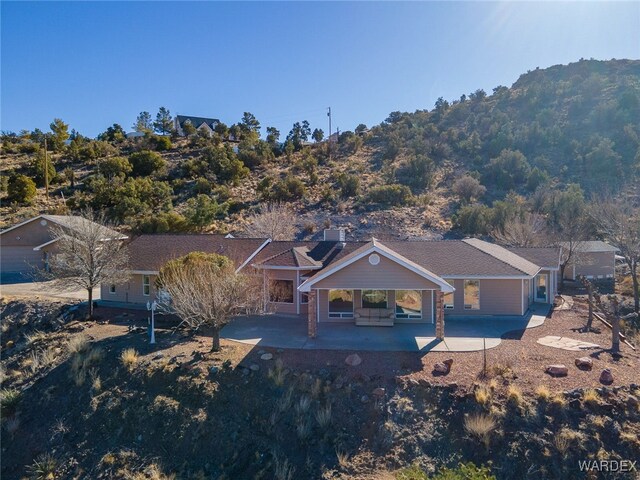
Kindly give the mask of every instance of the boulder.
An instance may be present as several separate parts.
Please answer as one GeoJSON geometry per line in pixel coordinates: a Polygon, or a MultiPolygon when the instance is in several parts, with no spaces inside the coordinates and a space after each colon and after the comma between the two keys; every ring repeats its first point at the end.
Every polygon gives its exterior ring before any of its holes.
{"type": "Polygon", "coordinates": [[[640,401],[637,397],[633,395],[629,395],[627,399],[627,403],[629,407],[637,409],[640,403],[640,401]]]}
{"type": "Polygon", "coordinates": [[[553,364],[555,365],[550,365],[546,368],[545,372],[554,377],[567,376],[568,374],[568,369],[565,365],[561,364],[553,364]]]}
{"type": "Polygon", "coordinates": [[[593,364],[593,360],[589,357],[581,357],[576,359],[575,358],[575,363],[576,367],[582,370],[592,370],[593,364]]]}
{"type": "Polygon", "coordinates": [[[260,358],[263,360],[267,361],[272,359],[273,357],[274,356],[270,353],[263,353],[260,358]]]}
{"type": "Polygon", "coordinates": [[[369,401],[369,397],[366,395],[362,395],[361,400],[360,398],[361,403],[368,403],[369,401]]]}
{"type": "Polygon", "coordinates": [[[610,369],[603,369],[600,376],[599,381],[604,384],[607,385],[611,384],[614,380],[613,375],[610,369]]]}
{"type": "Polygon", "coordinates": [[[361,365],[362,361],[361,357],[357,354],[354,353],[346,357],[345,362],[347,365],[352,366],[356,366],[361,365]]]}
{"type": "Polygon", "coordinates": [[[375,389],[374,389],[372,393],[373,396],[378,397],[384,397],[386,392],[385,389],[386,388],[379,387],[375,389]]]}
{"type": "Polygon", "coordinates": [[[434,373],[444,375],[448,374],[450,370],[450,366],[446,364],[443,362],[439,362],[434,365],[433,370],[434,373]]]}
{"type": "Polygon", "coordinates": [[[251,364],[249,368],[250,370],[255,372],[259,371],[260,367],[258,364],[251,364]]]}
{"type": "Polygon", "coordinates": [[[219,367],[214,365],[215,366],[210,367],[209,372],[213,375],[217,374],[219,370],[219,367]]]}
{"type": "Polygon", "coordinates": [[[441,362],[448,366],[449,370],[450,370],[452,365],[454,361],[453,359],[448,359],[441,362]]]}

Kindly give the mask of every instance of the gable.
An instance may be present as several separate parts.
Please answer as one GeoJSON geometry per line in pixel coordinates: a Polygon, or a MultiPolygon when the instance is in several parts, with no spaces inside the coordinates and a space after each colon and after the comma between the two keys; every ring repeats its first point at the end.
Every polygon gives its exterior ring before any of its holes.
{"type": "Polygon", "coordinates": [[[2,232],[0,236],[0,242],[2,246],[26,246],[35,247],[43,244],[53,239],[50,229],[53,223],[39,216],[10,228],[2,232]]]}

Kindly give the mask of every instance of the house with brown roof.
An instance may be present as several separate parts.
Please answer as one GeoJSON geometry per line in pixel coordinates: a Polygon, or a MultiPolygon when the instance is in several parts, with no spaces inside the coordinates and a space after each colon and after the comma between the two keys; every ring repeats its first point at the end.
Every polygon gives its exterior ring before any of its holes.
{"type": "MultiPolygon", "coordinates": [[[[572,246],[574,252],[564,272],[564,279],[575,280],[580,276],[583,276],[589,279],[610,279],[615,277],[615,267],[617,248],[614,247],[603,241],[594,240],[596,241],[581,241],[577,242],[572,246]]],[[[568,243],[562,243],[562,248],[568,249],[570,248],[568,243]]]]}
{"type": "Polygon", "coordinates": [[[157,294],[154,280],[160,269],[167,261],[194,251],[202,251],[230,256],[240,270],[263,276],[265,309],[278,315],[294,316],[307,324],[309,336],[316,336],[319,323],[348,323],[360,326],[391,326],[402,323],[435,323],[437,337],[444,337],[444,318],[466,317],[484,318],[525,316],[533,303],[552,303],[556,294],[560,255],[560,248],[507,248],[477,239],[433,241],[346,241],[344,231],[339,229],[327,229],[320,241],[271,241],[267,239],[237,238],[219,235],[183,234],[142,235],[129,244],[131,263],[131,281],[123,286],[102,286],[102,300],[132,304],[145,304],[157,294]]]}
{"type": "MultiPolygon", "coordinates": [[[[57,243],[59,239],[51,228],[53,226],[60,227],[63,232],[82,229],[82,223],[91,221],[80,216],[66,215],[54,215],[42,214],[19,223],[4,230],[0,231],[0,269],[3,279],[7,278],[9,281],[18,280],[22,277],[27,277],[37,269],[47,268],[48,259],[57,252],[57,243]]],[[[126,240],[127,236],[102,226],[104,233],[104,240],[126,240]]]]}

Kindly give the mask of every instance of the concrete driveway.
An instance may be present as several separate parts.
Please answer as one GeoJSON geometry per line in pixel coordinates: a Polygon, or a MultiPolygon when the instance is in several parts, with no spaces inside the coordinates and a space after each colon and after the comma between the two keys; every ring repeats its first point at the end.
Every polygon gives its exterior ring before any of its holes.
{"type": "MultiPolygon", "coordinates": [[[[44,297],[64,299],[83,300],[87,301],[87,291],[75,289],[62,290],[54,288],[51,282],[18,282],[16,283],[4,283],[0,285],[0,297],[10,296],[23,297],[44,297]]],[[[93,300],[100,300],[100,288],[95,288],[93,294],[93,300]]]]}
{"type": "Polygon", "coordinates": [[[536,305],[529,315],[522,317],[490,317],[447,319],[445,323],[445,341],[438,341],[435,337],[435,326],[431,324],[399,324],[392,327],[360,327],[350,324],[320,323],[317,338],[311,340],[307,336],[306,318],[274,315],[237,318],[222,330],[222,338],[247,344],[280,348],[374,351],[414,351],[419,352],[438,351],[461,352],[477,351],[496,347],[507,334],[511,338],[518,338],[525,329],[542,325],[550,309],[548,305],[536,305]]]}

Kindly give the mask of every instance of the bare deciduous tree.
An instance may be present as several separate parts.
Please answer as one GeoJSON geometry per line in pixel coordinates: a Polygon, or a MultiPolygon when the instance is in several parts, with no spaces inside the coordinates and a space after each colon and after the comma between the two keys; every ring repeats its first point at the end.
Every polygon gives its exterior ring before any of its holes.
{"type": "Polygon", "coordinates": [[[578,263],[585,246],[585,240],[589,233],[589,227],[586,221],[586,218],[582,211],[566,209],[556,215],[555,222],[548,236],[551,245],[561,246],[560,269],[560,288],[562,289],[564,285],[564,277],[566,269],[569,265],[578,263]]]}
{"type": "Polygon", "coordinates": [[[88,315],[90,319],[93,314],[93,289],[103,283],[108,284],[121,284],[128,280],[128,253],[123,241],[126,237],[113,230],[103,216],[88,211],[77,217],[72,217],[72,224],[65,226],[58,225],[51,227],[51,234],[57,239],[56,246],[57,251],[49,258],[48,269],[39,272],[44,279],[53,280],[54,288],[67,289],[71,287],[86,289],[88,296],[88,315]]]}
{"type": "Polygon", "coordinates": [[[640,208],[627,199],[605,199],[597,202],[591,213],[591,217],[600,232],[610,244],[618,249],[630,271],[632,281],[634,298],[634,311],[640,314],[640,288],[638,276],[638,266],[640,262],[640,208]]]}
{"type": "Polygon", "coordinates": [[[185,323],[194,330],[204,326],[210,327],[212,334],[212,351],[220,350],[220,330],[235,316],[259,313],[264,305],[262,278],[237,273],[233,264],[227,257],[199,252],[192,252],[185,256],[169,262],[160,270],[157,280],[160,291],[158,302],[160,310],[169,313],[174,313],[185,323]]]}
{"type": "Polygon", "coordinates": [[[517,247],[532,247],[541,245],[543,242],[543,233],[545,230],[545,220],[541,215],[533,213],[526,213],[523,218],[519,217],[514,218],[505,222],[503,228],[494,230],[491,235],[498,243],[506,246],[517,247]]]}
{"type": "Polygon", "coordinates": [[[274,240],[293,240],[297,232],[297,218],[294,212],[288,206],[281,204],[268,204],[261,209],[260,213],[255,214],[251,217],[250,226],[247,233],[254,237],[265,237],[274,240]]]}

